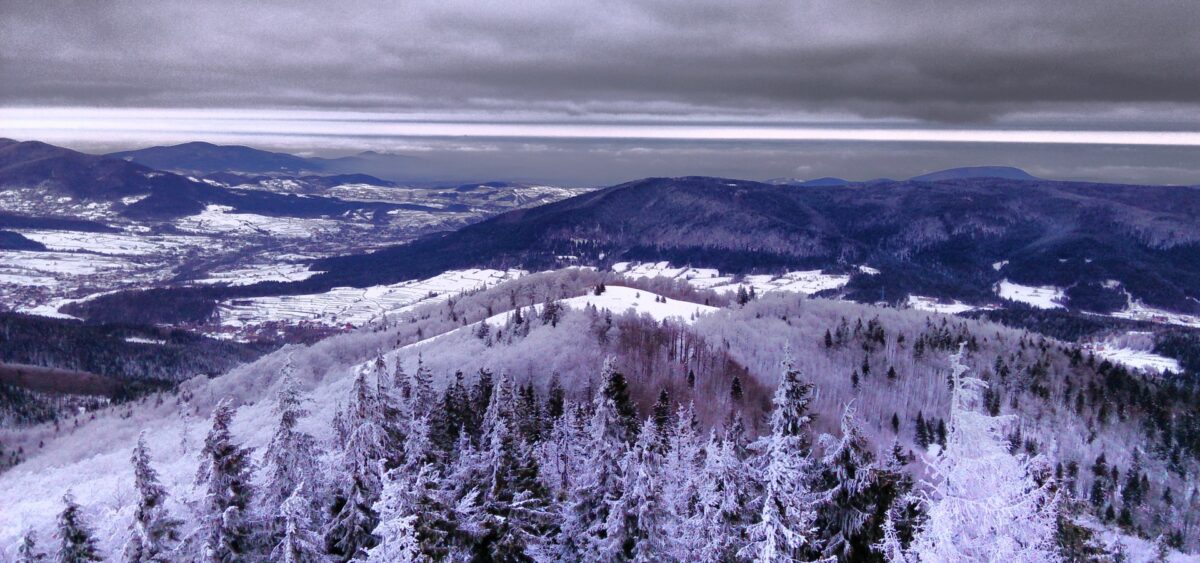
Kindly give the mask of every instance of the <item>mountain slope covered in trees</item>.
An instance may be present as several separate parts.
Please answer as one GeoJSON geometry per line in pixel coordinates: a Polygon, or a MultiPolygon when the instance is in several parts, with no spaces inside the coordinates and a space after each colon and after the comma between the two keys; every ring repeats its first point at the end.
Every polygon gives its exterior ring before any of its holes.
{"type": "Polygon", "coordinates": [[[290,347],[214,379],[189,380],[174,394],[119,406],[73,428],[37,427],[11,439],[36,454],[0,476],[0,500],[16,517],[0,525],[0,546],[17,545],[23,536],[51,540],[62,495],[69,489],[98,551],[110,555],[135,546],[256,558],[289,553],[389,561],[415,557],[452,557],[687,560],[710,556],[735,560],[838,557],[871,562],[892,554],[1013,553],[1034,560],[1126,551],[1198,547],[1200,496],[1195,487],[1200,441],[1196,389],[1188,380],[1145,377],[1091,357],[1074,346],[977,320],[776,294],[740,305],[676,284],[637,281],[632,299],[660,302],[660,295],[723,307],[711,313],[664,321],[560,303],[587,292],[604,291],[599,273],[572,269],[528,277],[412,310],[389,324],[331,338],[309,347],[290,347]],[[980,501],[999,508],[990,534],[955,529],[980,501]],[[964,490],[958,480],[982,467],[996,472],[986,485],[964,490]],[[311,467],[287,454],[311,450],[311,467]],[[139,429],[153,427],[138,446],[139,429]],[[164,530],[153,537],[132,530],[164,530]]]}

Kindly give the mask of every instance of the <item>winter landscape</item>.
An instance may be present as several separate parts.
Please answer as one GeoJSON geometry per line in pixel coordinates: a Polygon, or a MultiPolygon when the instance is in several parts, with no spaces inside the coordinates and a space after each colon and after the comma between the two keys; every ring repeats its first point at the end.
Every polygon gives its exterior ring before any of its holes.
{"type": "Polygon", "coordinates": [[[79,3],[14,0],[0,10],[0,561],[245,562],[1039,562],[1200,562],[1200,97],[1197,5],[1163,0],[1124,6],[1020,1],[974,6],[929,2],[498,2],[79,3]]]}

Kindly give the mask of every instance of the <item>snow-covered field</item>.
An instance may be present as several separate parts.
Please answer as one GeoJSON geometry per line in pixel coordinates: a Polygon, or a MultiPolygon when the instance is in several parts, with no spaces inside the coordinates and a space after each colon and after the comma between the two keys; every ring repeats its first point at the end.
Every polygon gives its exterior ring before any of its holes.
{"type": "MultiPolygon", "coordinates": [[[[722,276],[718,270],[709,268],[672,267],[669,262],[643,263],[617,262],[613,266],[613,271],[630,278],[646,278],[662,277],[687,281],[691,285],[699,289],[707,289],[722,293],[736,293],[739,287],[752,288],[759,294],[779,291],[811,294],[830,289],[835,289],[845,286],[849,281],[850,275],[826,274],[819,270],[789,272],[780,276],[768,275],[749,275],[739,279],[732,276],[722,276]]],[[[878,270],[864,266],[862,271],[872,275],[877,274],[878,270]]]]}
{"type": "Polygon", "coordinates": [[[936,298],[910,295],[907,301],[908,306],[913,309],[946,314],[956,314],[978,309],[978,307],[955,300],[940,300],[936,298]]]}
{"type": "Polygon", "coordinates": [[[207,239],[202,237],[153,235],[126,233],[96,233],[69,231],[41,230],[19,230],[20,234],[32,240],[42,243],[51,251],[81,251],[104,255],[127,256],[142,256],[161,253],[165,251],[179,250],[204,243],[207,239]]]}
{"type": "Polygon", "coordinates": [[[1104,340],[1086,343],[1083,347],[1102,359],[1125,366],[1131,369],[1156,373],[1161,373],[1168,370],[1174,373],[1179,373],[1183,370],[1177,360],[1157,354],[1152,351],[1154,346],[1154,336],[1153,332],[1131,331],[1120,335],[1108,337],[1104,340]]]}
{"type": "MultiPolygon", "coordinates": [[[[567,308],[581,310],[592,306],[599,310],[607,310],[617,315],[629,312],[640,315],[647,315],[659,322],[669,319],[689,324],[701,316],[720,310],[715,307],[667,298],[639,289],[621,286],[609,285],[601,295],[590,294],[561,300],[557,303],[567,308]]],[[[494,326],[503,326],[514,313],[506,312],[490,317],[484,321],[494,326]]],[[[533,314],[539,314],[544,309],[541,304],[533,307],[533,314]]]]}
{"type": "Polygon", "coordinates": [[[327,219],[276,217],[244,213],[232,213],[233,209],[227,206],[209,205],[200,213],[177,220],[177,226],[182,230],[210,234],[224,233],[229,234],[256,235],[290,238],[301,238],[324,232],[336,231],[343,223],[327,219]]]}
{"type": "Polygon", "coordinates": [[[225,284],[233,286],[246,285],[269,281],[278,281],[282,282],[301,281],[319,273],[309,269],[307,264],[287,263],[269,263],[267,264],[256,264],[233,269],[211,271],[205,278],[193,280],[193,283],[204,284],[225,284]]]}
{"type": "Polygon", "coordinates": [[[1064,289],[1052,286],[1027,286],[1013,283],[1005,279],[997,284],[996,291],[1001,298],[1012,301],[1024,303],[1037,308],[1045,309],[1064,308],[1063,302],[1065,298],[1064,289]]]}
{"type": "Polygon", "coordinates": [[[1147,306],[1139,300],[1131,299],[1125,310],[1111,313],[1113,317],[1152,322],[1170,324],[1200,328],[1200,316],[1172,312],[1147,306]]]}
{"type": "Polygon", "coordinates": [[[446,272],[433,278],[365,288],[335,288],[325,293],[232,300],[220,304],[220,326],[237,330],[247,330],[266,323],[281,321],[296,323],[305,322],[325,326],[359,326],[380,318],[385,314],[400,312],[408,307],[435,299],[444,299],[462,292],[490,287],[499,283],[520,277],[527,272],[519,270],[470,269],[446,272]]]}

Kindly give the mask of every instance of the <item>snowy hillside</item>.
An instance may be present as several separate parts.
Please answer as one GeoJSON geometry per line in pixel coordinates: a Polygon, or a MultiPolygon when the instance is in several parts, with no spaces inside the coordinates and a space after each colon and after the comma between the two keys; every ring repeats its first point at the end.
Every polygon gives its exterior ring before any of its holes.
{"type": "MultiPolygon", "coordinates": [[[[925,478],[943,443],[954,453],[955,433],[943,430],[951,415],[947,355],[962,342],[972,374],[991,384],[972,412],[1019,416],[1019,426],[1006,426],[999,447],[1009,457],[1011,432],[1019,432],[1011,476],[1020,484],[1023,464],[1054,460],[1062,467],[1061,490],[1081,519],[1095,513],[1104,536],[1087,542],[1098,550],[1115,543],[1117,523],[1104,519],[1105,508],[1131,506],[1124,474],[1145,472],[1148,492],[1132,512],[1122,542],[1130,554],[1151,552],[1156,534],[1183,533],[1183,545],[1194,550],[1200,496],[1184,475],[1196,475],[1196,458],[1181,447],[1177,466],[1157,450],[1146,449],[1135,459],[1130,445],[1150,422],[1150,408],[1181,414],[1189,399],[1088,358],[1074,359],[1071,347],[994,325],[911,310],[877,308],[777,293],[731,308],[699,305],[716,294],[699,292],[664,295],[649,290],[649,280],[595,290],[602,273],[575,269],[523,276],[481,291],[465,292],[400,310],[370,329],[336,336],[307,347],[292,346],[213,379],[187,381],[176,393],[152,396],[71,421],[0,434],[6,443],[26,449],[28,459],[0,476],[0,548],[10,558],[19,539],[30,529],[49,542],[62,495],[70,489],[103,554],[123,550],[139,496],[129,459],[139,432],[146,429],[145,445],[169,500],[166,507],[187,532],[204,527],[206,485],[195,479],[214,406],[227,396],[239,410],[232,416],[231,438],[262,461],[276,432],[280,375],[290,360],[308,411],[296,428],[317,440],[319,485],[310,493],[323,503],[341,489],[347,460],[340,453],[360,440],[340,430],[363,399],[354,380],[365,371],[370,388],[391,386],[398,367],[414,382],[413,397],[427,378],[430,396],[406,408],[427,410],[432,448],[445,476],[446,495],[465,494],[450,473],[476,455],[453,447],[440,407],[466,391],[474,398],[484,369],[500,397],[553,397],[558,384],[567,403],[603,405],[613,383],[602,367],[611,357],[628,390],[615,394],[636,411],[633,422],[654,414],[660,391],[670,397],[668,414],[692,402],[700,429],[693,445],[716,462],[722,441],[708,442],[707,428],[726,434],[730,413],[741,412],[750,435],[771,436],[772,393],[784,376],[779,363],[790,354],[798,374],[814,387],[806,403],[817,416],[807,431],[816,449],[810,462],[821,468],[846,430],[842,415],[851,399],[862,450],[883,464],[894,441],[904,458],[886,469],[925,478]],[[1090,472],[1098,456],[1122,478],[1090,472]],[[1169,489],[1176,501],[1168,507],[1160,498],[1169,489]],[[1097,398],[1076,389],[1079,385],[1097,390],[1097,398]],[[1133,538],[1139,528],[1148,539],[1133,538]]],[[[564,429],[544,417],[544,434],[524,435],[551,498],[564,498],[577,489],[554,480],[550,436],[564,429]]],[[[396,494],[413,471],[382,478],[373,494],[396,494]]],[[[554,535],[527,538],[529,549],[560,546],[554,535]]],[[[677,465],[673,475],[708,475],[714,467],[677,465]]],[[[470,410],[485,432],[496,432],[481,406],[470,410]]],[[[265,469],[253,469],[253,481],[260,490],[273,479],[265,469]]],[[[404,508],[380,503],[384,521],[404,508]]],[[[472,517],[493,524],[487,503],[472,517]]],[[[606,463],[593,446],[588,448],[593,467],[606,463]]],[[[324,534],[328,523],[320,516],[310,523],[324,534]]],[[[921,526],[919,520],[896,520],[896,526],[921,526]]],[[[764,450],[743,451],[747,464],[764,450]]],[[[818,490],[830,486],[817,478],[808,485],[818,490]]],[[[631,438],[627,452],[641,451],[631,438]]]]}

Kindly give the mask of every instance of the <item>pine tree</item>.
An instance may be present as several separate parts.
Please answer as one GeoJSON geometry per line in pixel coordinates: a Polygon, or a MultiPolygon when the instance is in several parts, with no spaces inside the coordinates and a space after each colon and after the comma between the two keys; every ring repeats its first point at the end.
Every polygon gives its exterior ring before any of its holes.
{"type": "Polygon", "coordinates": [[[418,366],[412,377],[411,387],[412,399],[411,407],[410,411],[416,416],[427,414],[435,401],[435,395],[433,387],[433,376],[431,371],[423,361],[422,356],[418,355],[418,366]]]}
{"type": "Polygon", "coordinates": [[[133,451],[131,461],[134,467],[135,487],[140,495],[125,550],[126,561],[135,563],[166,560],[180,538],[180,521],[171,517],[166,510],[167,490],[160,484],[157,473],[150,465],[150,458],[143,431],[139,436],[136,446],[133,451]]]}
{"type": "Polygon", "coordinates": [[[618,416],[618,420],[624,429],[624,434],[623,438],[626,444],[632,445],[637,437],[639,422],[634,404],[629,394],[628,385],[625,376],[616,369],[614,358],[608,357],[602,369],[601,378],[603,382],[602,394],[607,398],[612,401],[618,416]]]}
{"type": "Polygon", "coordinates": [[[313,528],[311,518],[311,501],[304,496],[305,487],[303,483],[298,483],[292,494],[279,506],[279,513],[283,523],[281,538],[271,551],[270,557],[272,561],[287,563],[319,563],[327,560],[322,548],[322,540],[313,528]]]}
{"type": "Polygon", "coordinates": [[[1053,492],[1052,478],[1048,478],[1040,485],[1033,479],[1029,466],[1008,453],[1004,441],[1004,427],[1009,421],[1008,417],[990,417],[983,412],[981,389],[987,385],[979,379],[965,376],[968,369],[963,362],[965,344],[960,346],[959,352],[952,357],[952,386],[950,422],[946,448],[938,448],[929,463],[940,479],[928,501],[928,518],[913,541],[913,550],[922,561],[953,561],[976,560],[1003,561],[1057,561],[1059,557],[1054,541],[1056,527],[1057,497],[1053,492]]]}
{"type": "Polygon", "coordinates": [[[740,552],[738,556],[759,561],[791,561],[799,556],[801,550],[809,546],[812,540],[812,527],[815,515],[809,499],[808,476],[811,461],[806,433],[812,420],[808,413],[812,385],[804,381],[789,360],[784,362],[784,373],[773,399],[773,409],[770,420],[771,433],[758,440],[759,457],[763,495],[756,519],[746,530],[750,541],[740,552]]]}
{"type": "Polygon", "coordinates": [[[674,418],[674,426],[670,435],[669,446],[662,462],[662,474],[671,477],[662,483],[662,502],[673,526],[670,536],[671,553],[681,559],[694,558],[703,548],[702,526],[703,521],[699,506],[700,484],[699,480],[703,470],[703,450],[694,405],[690,402],[686,405],[680,405],[674,418]]]}
{"type": "Polygon", "coordinates": [[[473,464],[485,486],[482,497],[484,537],[480,548],[490,560],[507,561],[524,559],[541,544],[549,530],[548,525],[552,519],[549,513],[548,494],[539,480],[537,463],[530,447],[520,439],[517,417],[517,401],[511,381],[505,373],[497,381],[490,406],[485,416],[483,443],[473,460],[468,458],[468,463],[473,464]]]}
{"type": "Polygon", "coordinates": [[[355,379],[352,391],[353,399],[348,410],[349,437],[343,448],[341,464],[342,475],[341,492],[334,504],[333,517],[325,531],[326,550],[345,562],[364,555],[367,549],[374,546],[376,540],[371,533],[378,523],[373,507],[382,489],[381,474],[385,453],[386,435],[379,419],[380,409],[367,381],[365,371],[360,370],[355,379]]]}
{"type": "MultiPolygon", "coordinates": [[[[563,521],[558,541],[559,557],[568,560],[602,560],[604,541],[607,535],[607,521],[611,505],[619,499],[624,487],[624,478],[620,465],[626,449],[627,428],[621,419],[616,401],[607,393],[596,393],[592,412],[581,449],[582,455],[587,456],[581,472],[574,480],[565,502],[563,521]]],[[[610,363],[606,363],[606,375],[613,373],[610,363]]]]}
{"type": "Polygon", "coordinates": [[[246,557],[251,549],[252,527],[248,519],[248,511],[253,493],[251,465],[251,451],[234,443],[230,427],[235,410],[230,399],[226,398],[219,403],[213,413],[213,422],[201,453],[201,463],[195,483],[205,489],[205,497],[201,508],[199,538],[203,543],[201,553],[203,559],[216,562],[230,561],[246,557]]]}
{"type": "Polygon", "coordinates": [[[36,533],[32,530],[27,530],[23,535],[19,546],[18,546],[16,563],[35,563],[45,561],[47,558],[45,554],[38,550],[36,533]]]}
{"type": "Polygon", "coordinates": [[[817,526],[823,538],[821,552],[824,557],[836,557],[841,560],[861,560],[866,557],[874,540],[872,527],[881,524],[873,520],[875,516],[888,506],[893,500],[879,490],[880,477],[872,452],[855,419],[855,410],[852,403],[846,406],[841,419],[841,438],[823,434],[821,439],[824,453],[821,463],[821,491],[817,507],[817,526]]]}
{"type": "MultiPolygon", "coordinates": [[[[606,520],[606,532],[601,551],[605,560],[629,560],[637,562],[648,562],[661,560],[665,554],[669,537],[666,529],[668,514],[662,498],[660,475],[660,463],[655,436],[650,432],[643,432],[635,446],[627,451],[621,462],[621,470],[624,476],[624,486],[620,497],[613,504],[606,520]]],[[[646,420],[647,426],[653,425],[653,420],[646,420]]]]}
{"type": "Polygon", "coordinates": [[[741,454],[739,444],[744,439],[733,435],[742,431],[734,423],[723,440],[718,440],[714,434],[708,441],[698,498],[699,533],[703,541],[698,553],[688,554],[703,562],[715,562],[736,560],[738,551],[744,547],[742,539],[744,529],[751,516],[749,509],[753,486],[750,479],[749,470],[741,454]]]}
{"type": "Polygon", "coordinates": [[[62,512],[58,515],[57,530],[57,535],[60,541],[60,547],[55,559],[61,563],[77,563],[89,561],[103,561],[90,530],[82,519],[81,510],[69,492],[61,498],[65,506],[62,512]]]}
{"type": "MultiPolygon", "coordinates": [[[[298,429],[299,420],[308,415],[294,373],[290,356],[282,371],[274,409],[278,424],[264,455],[263,466],[266,482],[263,488],[262,510],[268,527],[269,544],[273,546],[279,542],[285,532],[283,504],[293,497],[304,499],[315,499],[319,489],[313,485],[318,478],[316,444],[313,437],[298,429]],[[297,488],[303,484],[306,489],[297,493],[297,488]]],[[[310,518],[316,511],[316,506],[310,504],[310,518]]]]}

